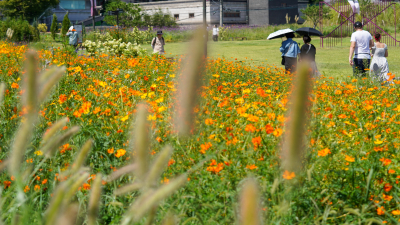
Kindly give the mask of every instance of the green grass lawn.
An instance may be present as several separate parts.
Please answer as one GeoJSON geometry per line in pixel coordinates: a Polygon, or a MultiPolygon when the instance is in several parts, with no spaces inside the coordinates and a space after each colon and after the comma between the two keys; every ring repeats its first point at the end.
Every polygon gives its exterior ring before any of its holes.
{"type": "MultiPolygon", "coordinates": [[[[279,48],[281,44],[281,38],[276,40],[232,41],[209,42],[209,56],[214,58],[223,57],[229,60],[238,60],[247,62],[256,65],[274,65],[280,67],[281,55],[279,48]]],[[[317,47],[317,65],[321,73],[328,77],[341,78],[348,76],[352,76],[352,69],[348,62],[348,58],[350,42],[350,38],[343,39],[343,47],[340,43],[337,47],[325,48],[320,48],[320,39],[315,37],[312,42],[317,47]]],[[[178,42],[176,43],[167,43],[165,49],[167,53],[167,57],[180,57],[180,55],[186,54],[190,49],[190,44],[187,42],[178,42]]],[[[389,47],[389,55],[388,59],[391,73],[399,74],[400,70],[400,63],[396,63],[400,61],[400,54],[396,54],[397,47],[389,47]]],[[[50,37],[46,37],[46,39],[41,42],[31,44],[32,47],[41,48],[48,48],[51,44],[55,47],[60,47],[62,46],[60,42],[53,42],[50,37]]],[[[147,44],[141,46],[147,49],[151,53],[152,51],[151,46],[147,44]]],[[[302,39],[294,39],[298,42],[302,43],[302,39]]]]}
{"type": "MultiPolygon", "coordinates": [[[[267,64],[282,67],[280,64],[281,60],[281,55],[279,48],[281,44],[281,39],[275,40],[240,41],[210,42],[209,45],[209,57],[224,57],[230,60],[238,59],[236,60],[245,61],[256,65],[267,64]]],[[[312,42],[317,48],[317,57],[316,59],[319,70],[328,77],[342,78],[348,76],[352,76],[352,69],[348,62],[348,58],[350,43],[350,38],[343,39],[343,47],[339,43],[338,47],[324,48],[320,47],[320,38],[314,38],[312,42]]],[[[168,55],[175,57],[186,53],[190,47],[188,43],[167,43],[165,49],[168,55]]],[[[397,74],[400,70],[400,66],[398,63],[400,60],[400,54],[395,53],[398,47],[389,47],[389,55],[388,59],[390,68],[392,73],[397,74]]],[[[145,47],[151,52],[151,46],[146,45],[145,47]]],[[[298,42],[302,43],[302,39],[294,39],[298,42]]]]}

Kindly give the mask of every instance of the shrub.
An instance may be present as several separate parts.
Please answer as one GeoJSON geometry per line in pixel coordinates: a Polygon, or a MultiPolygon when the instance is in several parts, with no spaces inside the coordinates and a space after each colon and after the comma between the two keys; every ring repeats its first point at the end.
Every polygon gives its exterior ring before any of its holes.
{"type": "Polygon", "coordinates": [[[20,19],[16,20],[12,20],[11,19],[4,21],[0,22],[0,28],[1,38],[6,38],[7,30],[10,28],[14,31],[12,36],[11,41],[16,42],[27,41],[31,41],[33,40],[35,35],[33,27],[28,23],[28,21],[20,19]]]}
{"type": "Polygon", "coordinates": [[[53,14],[53,18],[50,30],[52,38],[54,39],[52,40],[55,40],[56,34],[58,28],[57,23],[57,18],[56,14],[53,14]]]}
{"type": "Polygon", "coordinates": [[[61,33],[63,37],[65,36],[68,31],[69,27],[70,27],[71,23],[68,16],[69,12],[67,12],[64,17],[62,23],[61,33]]]}
{"type": "Polygon", "coordinates": [[[48,27],[47,26],[45,23],[41,23],[43,24],[39,24],[38,27],[39,31],[44,33],[47,32],[48,27]]]}

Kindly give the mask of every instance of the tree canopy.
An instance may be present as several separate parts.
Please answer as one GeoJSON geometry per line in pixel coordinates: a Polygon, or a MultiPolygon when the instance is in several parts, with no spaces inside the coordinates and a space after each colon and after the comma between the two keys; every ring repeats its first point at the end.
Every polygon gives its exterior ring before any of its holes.
{"type": "MultiPolygon", "coordinates": [[[[303,13],[307,20],[311,21],[313,24],[315,29],[320,21],[320,10],[319,6],[311,6],[309,5],[306,9],[302,9],[301,12],[303,13]]],[[[326,7],[323,7],[323,14],[322,12],[323,19],[329,19],[330,17],[330,13],[329,15],[330,10],[326,7]]]]}
{"type": "Polygon", "coordinates": [[[127,27],[138,26],[142,25],[142,20],[141,9],[138,5],[134,4],[130,4],[123,2],[120,0],[115,0],[107,2],[105,13],[105,17],[104,21],[109,24],[112,25],[117,25],[117,20],[115,15],[108,15],[107,12],[110,11],[115,11],[119,9],[123,10],[123,13],[122,13],[118,15],[119,25],[127,27]]]}
{"type": "Polygon", "coordinates": [[[33,21],[34,19],[38,17],[48,8],[57,6],[59,4],[59,0],[4,0],[0,1],[0,9],[3,14],[8,17],[13,18],[19,18],[21,17],[29,21],[33,21]]]}

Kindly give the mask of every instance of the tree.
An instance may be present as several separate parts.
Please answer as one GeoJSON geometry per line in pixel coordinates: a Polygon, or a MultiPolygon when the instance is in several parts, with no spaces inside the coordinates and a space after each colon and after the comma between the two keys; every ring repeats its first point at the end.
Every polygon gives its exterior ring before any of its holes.
{"type": "Polygon", "coordinates": [[[52,23],[50,29],[51,35],[53,39],[54,40],[55,40],[57,29],[57,17],[55,13],[54,12],[53,17],[52,23]]]}
{"type": "MultiPolygon", "coordinates": [[[[314,26],[315,29],[320,21],[320,10],[319,6],[311,6],[309,5],[306,9],[302,9],[301,11],[306,18],[308,20],[312,22],[314,26]]],[[[330,11],[327,7],[323,7],[323,14],[322,12],[323,19],[329,19],[330,17],[330,11]]]]}
{"type": "Polygon", "coordinates": [[[105,13],[105,17],[104,21],[109,24],[112,25],[117,25],[117,16],[115,15],[108,15],[108,11],[115,11],[119,9],[123,10],[123,13],[122,13],[118,15],[119,25],[126,27],[128,27],[139,26],[143,24],[142,21],[141,9],[139,5],[134,4],[130,4],[123,2],[120,0],[114,0],[112,1],[107,3],[105,13]]]}
{"type": "Polygon", "coordinates": [[[57,6],[59,4],[59,0],[2,0],[4,1],[0,1],[0,8],[2,12],[6,17],[15,18],[20,18],[25,19],[32,22],[35,18],[39,17],[46,9],[57,6]]]}
{"type": "Polygon", "coordinates": [[[69,12],[67,12],[64,16],[62,23],[61,33],[62,37],[64,37],[68,31],[69,27],[70,27],[71,23],[68,16],[69,14],[69,12]]]}

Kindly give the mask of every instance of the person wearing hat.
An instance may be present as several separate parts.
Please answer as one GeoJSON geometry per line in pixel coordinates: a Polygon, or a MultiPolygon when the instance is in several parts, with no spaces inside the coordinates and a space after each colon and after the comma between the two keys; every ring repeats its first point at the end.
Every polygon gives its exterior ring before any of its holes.
{"type": "Polygon", "coordinates": [[[74,46],[76,48],[78,44],[78,36],[79,36],[77,31],[75,30],[73,26],[71,26],[68,31],[66,35],[67,36],[69,36],[69,45],[74,46]]]}
{"type": "Polygon", "coordinates": [[[351,35],[351,43],[349,57],[349,63],[353,68],[353,75],[356,76],[360,75],[361,76],[366,76],[366,70],[368,70],[370,66],[371,57],[370,48],[374,45],[372,35],[367,31],[363,31],[363,26],[361,22],[356,22],[354,25],[355,32],[351,35]],[[354,58],[352,57],[354,53],[354,58]]]}
{"type": "Polygon", "coordinates": [[[153,53],[163,54],[165,53],[164,49],[165,41],[162,35],[163,35],[162,31],[157,31],[157,37],[154,37],[151,43],[151,45],[153,49],[153,53]]]}

